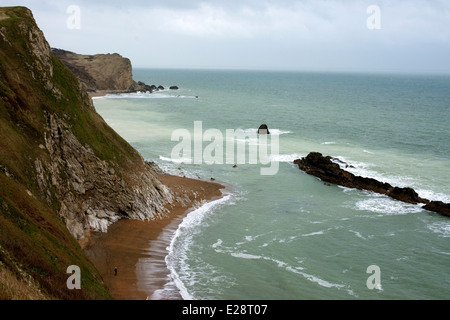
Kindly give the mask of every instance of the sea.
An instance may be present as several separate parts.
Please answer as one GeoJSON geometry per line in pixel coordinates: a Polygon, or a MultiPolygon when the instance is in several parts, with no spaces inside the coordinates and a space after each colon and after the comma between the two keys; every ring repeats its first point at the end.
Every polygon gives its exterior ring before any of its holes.
{"type": "MultiPolygon", "coordinates": [[[[374,178],[398,187],[412,187],[423,198],[450,203],[450,75],[343,73],[219,70],[134,69],[134,79],[150,84],[161,85],[166,89],[157,92],[108,95],[94,100],[95,108],[105,121],[141,153],[146,160],[155,162],[168,173],[208,181],[212,178],[225,186],[223,198],[199,205],[161,235],[159,244],[167,274],[166,284],[151,295],[150,299],[221,300],[444,300],[450,298],[450,218],[425,210],[419,205],[406,204],[376,193],[330,185],[300,170],[293,161],[314,152],[333,157],[355,175],[374,178]],[[254,134],[261,124],[268,124],[270,134],[264,138],[254,134]],[[272,168],[271,174],[263,174],[263,168],[272,168]],[[179,90],[169,90],[175,84],[179,90]]],[[[151,260],[138,262],[140,272],[152,272],[151,260]]]]}

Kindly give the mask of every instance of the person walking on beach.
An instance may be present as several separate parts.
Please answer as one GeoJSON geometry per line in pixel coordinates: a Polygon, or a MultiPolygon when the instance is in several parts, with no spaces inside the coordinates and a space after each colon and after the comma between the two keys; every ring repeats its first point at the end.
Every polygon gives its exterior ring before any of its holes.
{"type": "Polygon", "coordinates": [[[115,276],[117,276],[117,267],[115,267],[114,270],[115,276]]]}

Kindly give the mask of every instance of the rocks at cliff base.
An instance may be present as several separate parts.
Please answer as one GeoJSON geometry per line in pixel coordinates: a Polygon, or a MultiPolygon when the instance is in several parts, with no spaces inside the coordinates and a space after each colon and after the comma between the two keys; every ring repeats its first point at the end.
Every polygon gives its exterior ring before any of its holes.
{"type": "Polygon", "coordinates": [[[153,93],[151,92],[156,91],[156,86],[152,85],[153,86],[148,85],[141,81],[137,81],[139,82],[134,82],[128,89],[129,92],[148,92],[153,93]]]}
{"type": "Polygon", "coordinates": [[[345,165],[342,161],[328,156],[324,157],[321,153],[313,152],[306,157],[293,161],[299,168],[309,174],[320,178],[322,181],[346,187],[367,190],[386,195],[394,199],[411,204],[424,204],[423,208],[427,210],[450,216],[450,204],[437,201],[431,201],[420,197],[414,189],[410,188],[403,188],[395,187],[387,183],[378,181],[376,179],[357,176],[341,168],[337,161],[345,165]]]}
{"type": "Polygon", "coordinates": [[[268,126],[266,124],[262,124],[259,128],[258,130],[258,134],[270,134],[270,132],[268,126]]]}
{"type": "Polygon", "coordinates": [[[170,88],[168,89],[173,90],[179,90],[179,87],[177,86],[170,86],[170,88]]]}
{"type": "Polygon", "coordinates": [[[126,91],[129,92],[133,93],[140,92],[147,92],[151,93],[159,91],[164,91],[165,89],[165,87],[161,85],[155,86],[157,85],[148,85],[145,83],[141,81],[137,81],[139,82],[134,82],[133,85],[126,91]]]}

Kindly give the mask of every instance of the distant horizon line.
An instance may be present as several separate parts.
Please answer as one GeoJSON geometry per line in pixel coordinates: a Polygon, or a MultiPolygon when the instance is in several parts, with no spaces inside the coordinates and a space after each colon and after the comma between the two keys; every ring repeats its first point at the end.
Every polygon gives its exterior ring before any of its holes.
{"type": "Polygon", "coordinates": [[[152,70],[171,70],[214,71],[243,71],[266,72],[275,72],[298,73],[306,73],[329,74],[366,74],[389,75],[436,76],[450,76],[450,71],[419,71],[413,70],[409,71],[403,70],[342,70],[304,69],[291,69],[293,70],[278,68],[263,68],[241,67],[160,67],[138,66],[134,66],[131,68],[138,70],[138,69],[145,70],[145,69],[152,70]]]}

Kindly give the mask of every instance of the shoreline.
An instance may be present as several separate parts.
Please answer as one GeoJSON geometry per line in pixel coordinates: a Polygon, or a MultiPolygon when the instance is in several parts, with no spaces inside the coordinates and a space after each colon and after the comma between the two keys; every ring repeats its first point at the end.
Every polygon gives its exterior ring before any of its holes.
{"type": "Polygon", "coordinates": [[[94,98],[104,97],[108,94],[115,94],[130,93],[134,93],[137,91],[121,90],[98,90],[94,92],[88,92],[88,94],[91,99],[94,98]]]}
{"type": "MultiPolygon", "coordinates": [[[[170,211],[163,219],[148,221],[142,221],[123,219],[111,225],[106,233],[94,232],[90,233],[83,249],[84,252],[100,273],[113,298],[117,300],[146,300],[151,298],[155,292],[163,290],[170,277],[170,273],[165,264],[167,233],[173,233],[190,211],[198,204],[205,201],[210,202],[223,197],[222,190],[226,187],[218,183],[182,177],[166,174],[160,174],[159,178],[161,182],[169,187],[174,194],[174,202],[165,207],[170,211]],[[113,272],[117,266],[117,277],[113,272]]],[[[180,293],[169,298],[173,300],[182,300],[180,293]]]]}

